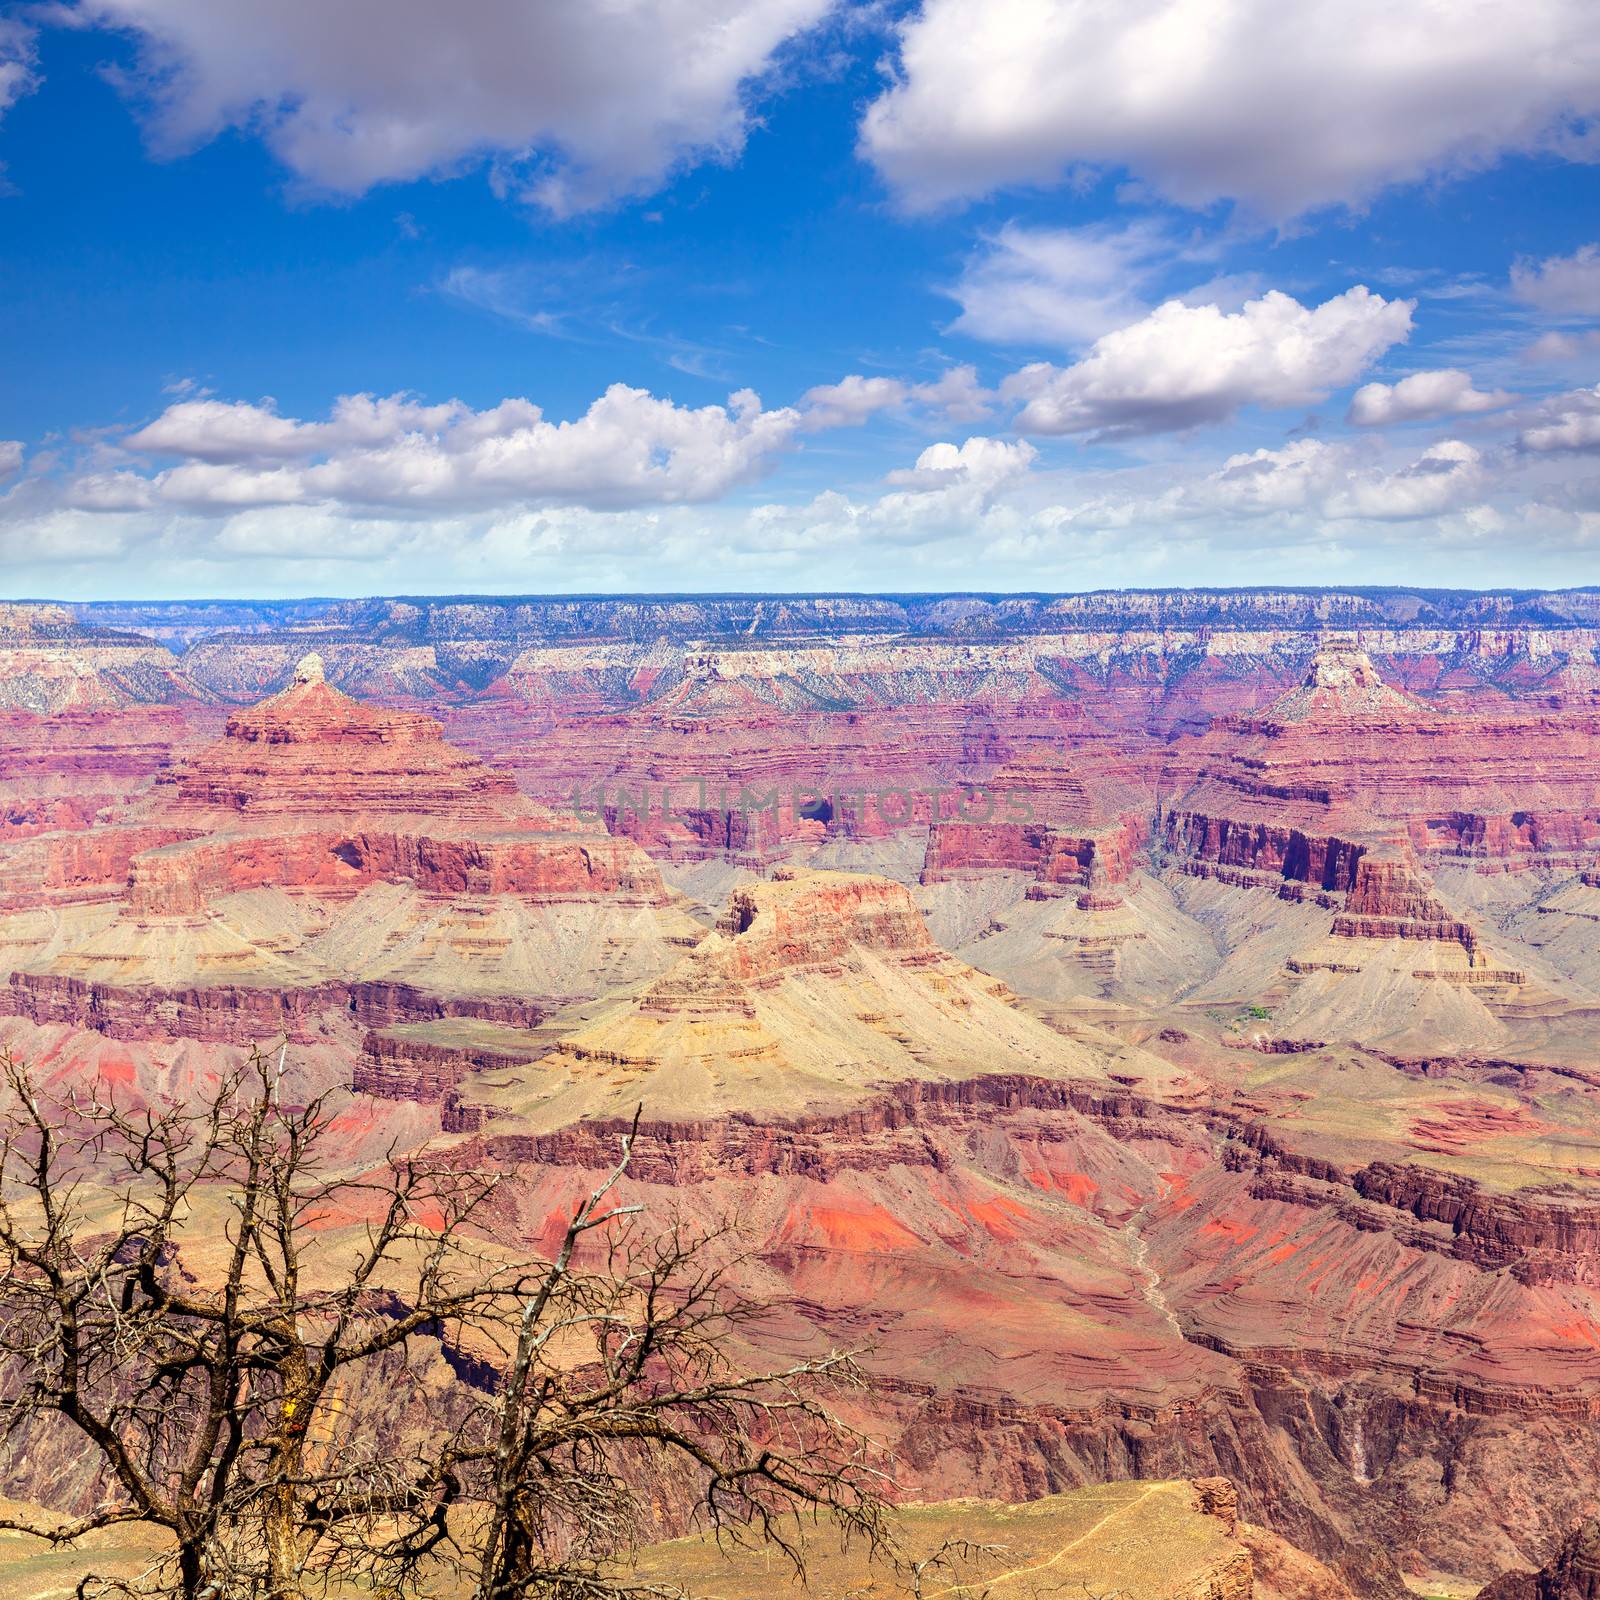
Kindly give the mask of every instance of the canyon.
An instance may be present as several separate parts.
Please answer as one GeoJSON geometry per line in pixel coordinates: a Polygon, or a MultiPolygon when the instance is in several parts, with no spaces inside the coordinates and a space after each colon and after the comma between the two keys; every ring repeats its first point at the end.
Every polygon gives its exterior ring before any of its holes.
{"type": "MultiPolygon", "coordinates": [[[[501,1173],[495,1229],[540,1251],[644,1108],[626,1195],[655,1214],[740,1217],[753,1289],[778,1300],[795,1337],[870,1338],[870,1423],[900,1462],[899,1493],[925,1507],[968,1496],[1039,1508],[1120,1483],[1228,1482],[1261,1595],[1578,1594],[1600,1488],[1600,594],[1262,590],[1043,596],[444,600],[0,607],[0,1043],[56,1081],[137,1099],[196,1093],[251,1046],[283,1043],[295,1085],[342,1094],[351,1163],[430,1141],[501,1173]]],[[[1248,1596],[1248,1565],[1219,1544],[1213,1595],[1248,1596]]]]}

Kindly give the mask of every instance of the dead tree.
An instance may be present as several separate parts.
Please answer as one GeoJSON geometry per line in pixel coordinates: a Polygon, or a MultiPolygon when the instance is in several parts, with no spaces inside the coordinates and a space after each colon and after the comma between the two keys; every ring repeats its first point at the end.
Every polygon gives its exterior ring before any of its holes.
{"type": "Polygon", "coordinates": [[[880,1548],[882,1472],[867,1440],[828,1410],[829,1393],[860,1379],[852,1359],[836,1352],[753,1373],[737,1357],[764,1311],[733,1291],[728,1237],[674,1223],[650,1233],[637,1205],[613,1203],[634,1143],[574,1215],[553,1261],[529,1261],[485,1225],[501,1178],[425,1156],[391,1157],[366,1174],[341,1174],[328,1104],[287,1104],[273,1063],[257,1055],[201,1105],[129,1109],[73,1095],[46,1098],[25,1069],[0,1056],[8,1103],[0,1123],[0,1419],[16,1430],[63,1424],[94,1448],[106,1492],[77,1518],[0,1522],[61,1545],[123,1522],[155,1525],[171,1539],[170,1556],[135,1581],[86,1579],[80,1593],[137,1593],[188,1600],[300,1600],[350,1584],[399,1596],[469,1577],[476,1600],[598,1600],[666,1592],[630,1576],[629,1555],[656,1530],[661,1484],[671,1485],[679,1525],[775,1545],[803,1564],[802,1528],[814,1519],[880,1548]],[[474,1381],[436,1382],[442,1352],[474,1381]]]}

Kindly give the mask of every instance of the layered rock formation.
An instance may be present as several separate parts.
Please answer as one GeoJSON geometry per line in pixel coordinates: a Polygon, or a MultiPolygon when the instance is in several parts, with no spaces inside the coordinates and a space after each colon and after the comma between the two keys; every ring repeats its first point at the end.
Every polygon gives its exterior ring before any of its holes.
{"type": "Polygon", "coordinates": [[[740,1217],[751,1238],[751,1290],[788,1306],[789,1332],[875,1346],[867,1415],[899,1450],[910,1492],[1031,1498],[1121,1477],[1235,1480],[1257,1569],[1291,1595],[1399,1597],[1406,1572],[1532,1573],[1591,1509],[1584,1483],[1600,1476],[1600,1081],[1592,1051],[1600,1000],[1600,726],[1584,688],[1595,598],[1263,593],[1000,600],[379,602],[295,614],[237,610],[184,660],[193,679],[236,709],[182,706],[19,718],[0,770],[33,787],[0,846],[0,1037],[64,1076],[143,1093],[203,1082],[241,1042],[288,1035],[308,1083],[349,1085],[352,1150],[439,1137],[505,1173],[495,1227],[536,1252],[614,1155],[617,1126],[646,1106],[632,1193],[659,1213],[740,1217]],[[326,679],[390,700],[424,696],[438,712],[355,701],[326,679]]]}
{"type": "Polygon", "coordinates": [[[0,713],[58,714],[64,712],[104,712],[142,703],[195,701],[203,696],[168,650],[143,636],[82,624],[67,607],[44,605],[4,605],[0,607],[0,713]]]}
{"type": "Polygon", "coordinates": [[[1174,825],[1193,833],[1195,817],[1296,828],[1310,836],[1402,838],[1424,852],[1501,853],[1523,850],[1587,849],[1600,844],[1600,784],[1591,759],[1600,726],[1589,714],[1472,716],[1440,712],[1383,684],[1369,656],[1346,638],[1324,644],[1301,685],[1258,715],[1223,717],[1189,749],[1175,752],[1164,779],[1165,811],[1184,820],[1174,825]]]}
{"type": "Polygon", "coordinates": [[[362,704],[327,684],[321,657],[314,652],[303,658],[288,689],[228,718],[224,737],[171,774],[174,792],[167,806],[172,812],[234,812],[249,816],[364,816],[398,812],[448,822],[474,822],[507,817],[517,809],[507,803],[517,794],[514,780],[443,741],[441,723],[412,712],[386,710],[362,704]]]}
{"type": "Polygon", "coordinates": [[[620,1112],[639,1103],[658,1121],[836,1107],[900,1081],[940,1082],[993,1074],[1100,1077],[1095,1054],[1018,1009],[1005,986],[955,960],[935,945],[905,887],[854,873],[787,874],[736,892],[717,930],[665,974],[564,1037],[519,1080],[500,1083],[486,1101],[490,1116],[513,1116],[541,1129],[620,1112]]]}
{"type": "Polygon", "coordinates": [[[415,713],[365,706],[328,685],[313,653],[285,692],[228,719],[222,738],[158,772],[156,786],[115,826],[98,827],[83,844],[70,835],[43,836],[11,847],[0,953],[12,968],[0,1008],[42,1024],[66,1022],[126,1038],[181,1037],[248,1044],[253,1038],[375,1021],[353,997],[382,990],[426,997],[394,1020],[419,1021],[472,997],[538,998],[539,1012],[660,969],[704,931],[674,906],[656,867],[632,844],[530,804],[508,776],[442,740],[439,723],[415,713]]]}

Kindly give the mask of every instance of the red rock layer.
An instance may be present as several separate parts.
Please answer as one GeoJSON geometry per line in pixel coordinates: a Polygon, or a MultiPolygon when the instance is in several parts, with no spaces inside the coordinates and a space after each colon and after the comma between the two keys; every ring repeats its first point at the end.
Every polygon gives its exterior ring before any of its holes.
{"type": "Polygon", "coordinates": [[[1477,955],[1477,936],[1470,925],[1453,917],[1431,894],[1406,862],[1368,859],[1361,859],[1342,914],[1335,916],[1331,930],[1334,937],[1387,939],[1396,938],[1459,944],[1472,959],[1477,955]]]}
{"type": "Polygon", "coordinates": [[[194,717],[164,706],[98,712],[73,712],[54,715],[0,714],[0,842],[53,831],[87,829],[124,814],[173,760],[174,752],[193,739],[194,717]]]}
{"type": "Polygon", "coordinates": [[[853,948],[912,958],[935,959],[942,957],[908,891],[900,884],[865,876],[852,880],[838,874],[821,886],[805,885],[792,895],[775,894],[769,885],[759,896],[736,890],[720,930],[734,937],[717,962],[729,977],[740,982],[777,976],[789,968],[839,961],[853,948]]]}
{"type": "Polygon", "coordinates": [[[1175,749],[1163,781],[1169,812],[1298,830],[1310,835],[1406,841],[1423,850],[1489,853],[1554,848],[1577,849],[1600,843],[1600,718],[1590,711],[1563,716],[1450,714],[1431,709],[1383,685],[1364,654],[1337,645],[1321,653],[1303,685],[1259,715],[1219,717],[1204,737],[1175,749]]]}
{"type": "Polygon", "coordinates": [[[1012,704],[948,703],[858,711],[790,710],[758,703],[699,717],[678,716],[658,706],[624,715],[580,715],[572,708],[479,705],[454,712],[451,734],[516,771],[523,788],[542,802],[634,837],[657,855],[685,860],[721,854],[756,866],[769,862],[795,841],[880,838],[904,828],[961,820],[1031,820],[1083,831],[1108,825],[1153,788],[1154,746],[1142,733],[1089,717],[1075,702],[1034,700],[1012,704]]]}
{"type": "Polygon", "coordinates": [[[374,1029],[451,1017],[471,1017],[523,1028],[538,1027],[548,1008],[529,1001],[507,998],[432,995],[406,984],[380,981],[329,982],[290,989],[218,984],[183,989],[109,985],[62,975],[14,972],[0,991],[0,1015],[19,1017],[38,1025],[60,1024],[127,1041],[184,1039],[241,1046],[283,1038],[302,1042],[319,1038],[329,1025],[348,1022],[374,1029]]]}
{"type": "MultiPolygon", "coordinates": [[[[1391,1554],[1491,1572],[1509,1540],[1565,1525],[1584,1490],[1574,1476],[1600,1467],[1600,1363],[1592,1340],[1547,1326],[1585,1313],[1592,1219],[1550,1202],[1508,1201],[1468,1185],[1428,1191],[1426,1174],[1374,1167],[1352,1173],[1293,1154],[1246,1120],[1181,1111],[1117,1087],[1015,1077],[900,1087],[846,1113],[798,1120],[737,1118],[646,1127],[632,1173],[640,1198],[667,1211],[733,1203],[808,1320],[839,1340],[868,1307],[878,1335],[870,1414],[896,1443],[917,1493],[1025,1496],[1122,1475],[1184,1475],[1226,1469],[1240,1485],[1243,1511],[1342,1567],[1361,1595],[1402,1597],[1391,1554]],[[1554,1479],[1546,1467],[1557,1437],[1568,1460],[1554,1479]],[[1542,1260],[1535,1274],[1506,1274],[1508,1261],[1542,1260]],[[1513,1505],[1501,1493],[1510,1480],[1524,1486],[1513,1505]],[[1447,1508],[1435,1506],[1441,1479],[1451,1485],[1447,1508]]],[[[469,1158],[508,1169],[508,1225],[536,1232],[613,1152],[622,1125],[588,1123],[545,1135],[498,1131],[492,1122],[469,1148],[469,1158]]]]}
{"type": "Polygon", "coordinates": [[[173,810],[234,812],[254,816],[425,814],[437,822],[490,820],[508,814],[517,791],[514,779],[442,740],[442,724],[418,713],[379,708],[353,700],[324,682],[320,659],[312,655],[302,661],[294,683],[283,692],[228,719],[224,738],[193,758],[171,776],[173,810]]]}
{"type": "Polygon", "coordinates": [[[1358,866],[1367,847],[1351,841],[1279,825],[1208,816],[1186,811],[1173,811],[1166,815],[1163,836],[1164,847],[1186,863],[1212,864],[1318,886],[1329,891],[1345,892],[1353,887],[1358,866]]]}
{"type": "Polygon", "coordinates": [[[977,871],[1003,869],[1029,872],[1041,884],[1099,887],[1128,882],[1143,835],[1141,820],[1130,815],[1113,828],[1097,834],[1069,834],[1042,824],[949,822],[936,825],[930,832],[921,879],[924,884],[946,881],[977,871]]]}
{"type": "Polygon", "coordinates": [[[353,1072],[353,1089],[385,1099],[422,1102],[445,1102],[452,1091],[472,1072],[527,1065],[528,1057],[477,1047],[444,1046],[376,1031],[367,1034],[353,1072]]]}
{"type": "Polygon", "coordinates": [[[407,833],[322,831],[309,826],[303,831],[281,834],[229,834],[196,838],[133,858],[128,886],[130,910],[140,915],[195,914],[220,895],[262,887],[351,895],[380,881],[409,881],[425,892],[448,895],[512,895],[535,901],[562,901],[603,896],[641,904],[664,904],[668,893],[655,866],[625,840],[535,833],[481,839],[437,838],[407,833]]]}
{"type": "Polygon", "coordinates": [[[0,905],[8,909],[61,901],[76,903],[118,898],[126,891],[134,861],[143,854],[195,836],[193,829],[166,823],[119,827],[103,826],[87,832],[56,833],[25,841],[6,851],[3,883],[0,887],[0,905]]]}

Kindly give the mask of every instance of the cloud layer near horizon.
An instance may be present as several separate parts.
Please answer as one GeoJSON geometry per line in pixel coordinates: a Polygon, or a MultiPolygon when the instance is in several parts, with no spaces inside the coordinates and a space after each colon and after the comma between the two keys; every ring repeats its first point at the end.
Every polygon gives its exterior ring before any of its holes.
{"type": "MultiPolygon", "coordinates": [[[[383,573],[425,569],[448,588],[673,587],[673,573],[715,574],[708,586],[814,587],[818,570],[864,586],[957,586],[974,566],[1023,587],[1058,586],[1135,572],[1189,582],[1243,551],[1261,571],[1289,576],[1313,549],[1336,570],[1354,561],[1369,578],[1422,549],[1486,557],[1515,549],[1518,569],[1600,541],[1600,492],[1578,489],[1551,464],[1600,451],[1600,391],[1584,388],[1493,416],[1489,437],[1385,442],[1376,429],[1344,439],[1312,438],[1200,459],[1069,470],[1045,465],[1031,442],[966,431],[925,445],[872,489],[824,489],[809,498],[732,503],[725,493],[822,428],[847,428],[911,400],[915,384],[887,393],[859,376],[771,410],[746,393],[724,405],[691,409],[617,385],[573,422],[549,422],[525,399],[478,411],[455,402],[432,406],[408,397],[344,397],[322,421],[299,421],[260,404],[185,398],[118,440],[99,440],[79,471],[0,443],[0,466],[24,469],[0,494],[0,557],[66,578],[87,561],[148,563],[168,573],[248,573],[261,592],[381,589],[383,573]]],[[[1401,422],[1428,410],[1403,383],[1379,387],[1401,422]]],[[[1426,373],[1428,390],[1463,396],[1450,374],[1426,373]]]]}

